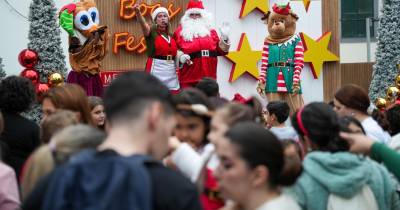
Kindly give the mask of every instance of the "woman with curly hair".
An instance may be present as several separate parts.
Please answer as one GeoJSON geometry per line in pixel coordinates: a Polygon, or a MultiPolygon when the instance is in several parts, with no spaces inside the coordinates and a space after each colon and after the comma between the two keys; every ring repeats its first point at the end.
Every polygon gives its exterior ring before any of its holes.
{"type": "Polygon", "coordinates": [[[21,168],[28,157],[40,144],[39,135],[39,126],[33,122],[21,116],[20,113],[28,109],[35,99],[35,92],[34,87],[28,79],[22,77],[10,76],[2,80],[0,84],[0,108],[4,116],[4,132],[0,135],[0,140],[3,152],[3,159],[5,163],[9,165],[15,170],[17,177],[19,177],[21,168]]]}

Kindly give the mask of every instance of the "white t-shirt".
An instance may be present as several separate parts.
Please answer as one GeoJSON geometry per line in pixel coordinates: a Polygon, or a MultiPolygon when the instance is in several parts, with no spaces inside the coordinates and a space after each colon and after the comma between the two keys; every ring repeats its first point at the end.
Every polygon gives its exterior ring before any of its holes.
{"type": "Polygon", "coordinates": [[[270,131],[278,137],[278,139],[291,139],[297,141],[298,139],[298,135],[296,131],[295,131],[293,127],[289,126],[284,126],[286,127],[272,127],[271,126],[270,131]]]}
{"type": "Polygon", "coordinates": [[[390,140],[391,138],[389,134],[381,128],[377,122],[371,117],[369,117],[360,123],[362,124],[362,125],[366,133],[366,135],[370,137],[376,141],[387,144],[390,140]]]}
{"type": "Polygon", "coordinates": [[[288,195],[282,193],[279,197],[275,198],[264,203],[259,207],[254,210],[300,210],[300,208],[293,198],[288,195]]]}

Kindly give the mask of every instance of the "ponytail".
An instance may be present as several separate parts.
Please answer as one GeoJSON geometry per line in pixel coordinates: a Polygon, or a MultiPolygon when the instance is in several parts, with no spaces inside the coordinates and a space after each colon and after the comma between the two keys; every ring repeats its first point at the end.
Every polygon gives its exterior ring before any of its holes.
{"type": "Polygon", "coordinates": [[[349,147],[348,143],[339,137],[340,128],[337,115],[329,105],[324,103],[319,102],[315,102],[306,106],[302,109],[294,114],[291,119],[292,125],[300,136],[306,136],[317,146],[318,150],[331,152],[348,151],[349,147]]]}
{"type": "Polygon", "coordinates": [[[254,122],[243,122],[241,123],[237,123],[228,130],[225,135],[231,142],[237,146],[240,156],[246,163],[249,167],[253,169],[259,166],[263,166],[267,168],[269,172],[268,180],[268,184],[271,188],[282,186],[288,186],[294,183],[299,175],[301,174],[301,162],[299,157],[297,161],[285,160],[283,148],[281,143],[274,134],[264,128],[260,125],[254,122]]]}
{"type": "Polygon", "coordinates": [[[284,159],[284,166],[280,174],[277,179],[277,184],[281,186],[290,186],[294,184],[299,176],[301,175],[302,171],[302,163],[300,159],[292,156],[288,157],[286,156],[284,159]]]}

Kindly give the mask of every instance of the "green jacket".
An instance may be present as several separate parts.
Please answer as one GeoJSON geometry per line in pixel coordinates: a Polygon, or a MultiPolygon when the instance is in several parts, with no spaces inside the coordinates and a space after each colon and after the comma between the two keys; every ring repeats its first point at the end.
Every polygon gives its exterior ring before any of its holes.
{"type": "Polygon", "coordinates": [[[375,143],[372,145],[371,152],[371,158],[379,162],[383,162],[383,163],[390,172],[393,173],[396,178],[400,181],[400,154],[396,151],[391,149],[385,145],[381,143],[375,143]]]}
{"type": "Polygon", "coordinates": [[[386,168],[372,160],[355,155],[348,152],[341,152],[333,153],[316,151],[308,154],[303,163],[304,170],[294,186],[289,189],[289,193],[293,195],[303,210],[323,210],[327,208],[328,197],[331,193],[344,198],[350,198],[360,191],[364,185],[368,185],[373,193],[375,197],[378,206],[380,210],[396,210],[400,209],[399,198],[396,192],[396,182],[391,177],[386,168]]]}

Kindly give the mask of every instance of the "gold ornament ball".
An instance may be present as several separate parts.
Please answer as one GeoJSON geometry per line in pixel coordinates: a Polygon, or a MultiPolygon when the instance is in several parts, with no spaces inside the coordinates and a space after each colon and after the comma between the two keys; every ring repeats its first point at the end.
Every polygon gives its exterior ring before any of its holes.
{"type": "Polygon", "coordinates": [[[395,83],[397,88],[400,89],[400,74],[398,75],[397,75],[395,79],[395,83]]]}
{"type": "Polygon", "coordinates": [[[382,110],[380,109],[385,109],[387,104],[387,103],[386,99],[382,98],[377,98],[375,101],[375,105],[378,109],[382,110]]]}
{"type": "Polygon", "coordinates": [[[387,94],[386,97],[387,101],[392,103],[396,101],[399,95],[399,91],[400,92],[398,88],[393,86],[391,88],[390,86],[387,90],[387,94]]]}
{"type": "Polygon", "coordinates": [[[64,80],[63,76],[59,73],[53,73],[49,75],[48,80],[48,84],[52,87],[60,86],[60,85],[64,84],[64,80]]]}

